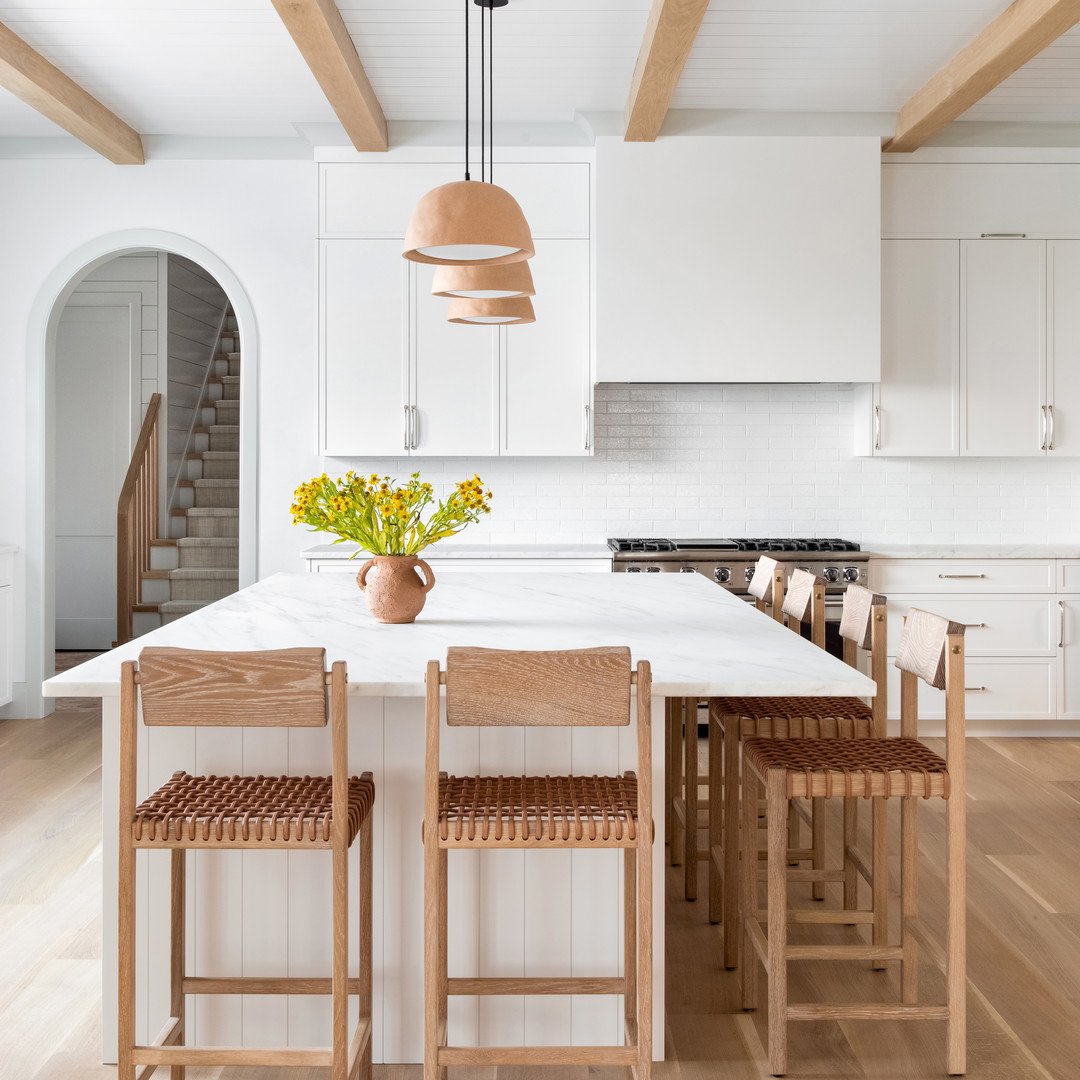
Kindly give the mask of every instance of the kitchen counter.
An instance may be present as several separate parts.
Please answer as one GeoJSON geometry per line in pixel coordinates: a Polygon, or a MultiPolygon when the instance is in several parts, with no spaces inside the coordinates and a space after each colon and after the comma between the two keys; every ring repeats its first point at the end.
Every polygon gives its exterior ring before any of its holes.
{"type": "Polygon", "coordinates": [[[889,544],[873,544],[865,549],[871,558],[928,559],[1080,559],[1080,545],[1068,542],[1052,544],[889,544]]]}
{"type": "MultiPolygon", "coordinates": [[[[241,650],[320,644],[349,667],[349,767],[375,776],[374,1061],[419,1062],[422,1056],[422,783],[424,756],[423,666],[453,645],[546,649],[625,644],[654,667],[653,760],[656,836],[664,836],[664,696],[678,695],[861,695],[873,692],[873,682],[698,575],[558,574],[460,572],[441,579],[414,625],[374,623],[352,578],[341,574],[278,574],[45,682],[49,696],[99,696],[103,699],[104,957],[114,956],[119,668],[147,645],[241,650]]],[[[616,975],[622,961],[617,852],[508,852],[457,855],[450,860],[451,972],[456,975],[616,975]]],[[[324,975],[329,969],[329,860],[303,854],[200,852],[194,856],[193,911],[194,940],[195,975],[324,975]]],[[[140,798],[176,771],[319,774],[329,770],[329,729],[151,728],[140,731],[140,798]]],[[[574,729],[444,729],[444,761],[454,772],[611,774],[632,766],[635,734],[632,727],[574,729]]],[[[451,1001],[453,1040],[508,1045],[554,1041],[606,1043],[622,1042],[621,999],[589,996],[530,1000],[497,997],[451,1001]]],[[[192,1040],[225,1045],[274,1041],[306,1046],[320,1041],[327,1001],[318,998],[262,999],[223,998],[196,1007],[192,1040]]],[[[168,1007],[165,935],[150,935],[140,961],[142,1039],[159,1029],[168,1007]]],[[[655,1030],[664,1031],[664,844],[655,845],[655,1030]]],[[[150,860],[139,895],[144,927],[167,905],[167,863],[150,860]]],[[[114,1040],[114,964],[104,965],[104,1042],[108,1056],[114,1040]]]]}
{"type": "MultiPolygon", "coordinates": [[[[459,559],[603,559],[610,560],[612,553],[605,543],[588,544],[506,545],[464,544],[435,544],[420,553],[420,557],[426,560],[459,559]]],[[[359,550],[358,545],[350,543],[317,545],[300,553],[303,559],[324,558],[347,559],[359,550]]],[[[358,554],[356,558],[362,562],[358,554]]]]}

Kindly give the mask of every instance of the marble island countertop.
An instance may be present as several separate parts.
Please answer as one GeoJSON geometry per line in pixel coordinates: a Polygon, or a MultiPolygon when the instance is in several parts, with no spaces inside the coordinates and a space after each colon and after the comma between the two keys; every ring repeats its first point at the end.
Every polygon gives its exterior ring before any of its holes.
{"type": "MultiPolygon", "coordinates": [[[[605,543],[579,544],[436,544],[419,553],[424,560],[437,559],[520,559],[524,558],[547,559],[577,559],[592,558],[610,560],[612,553],[605,543]]],[[[317,545],[300,553],[303,559],[328,558],[348,559],[359,550],[358,545],[352,543],[317,545]]]]}
{"type": "Polygon", "coordinates": [[[875,692],[872,681],[699,575],[552,574],[518,573],[493,574],[464,571],[440,580],[414,624],[386,625],[373,621],[351,575],[278,574],[46,681],[44,691],[47,696],[117,696],[120,664],[150,644],[214,650],[253,650],[316,645],[326,647],[328,661],[343,659],[348,662],[350,694],[411,698],[422,695],[425,663],[443,657],[451,644],[514,649],[554,649],[626,644],[635,658],[652,662],[655,692],[660,696],[721,695],[866,695],[875,692]]]}

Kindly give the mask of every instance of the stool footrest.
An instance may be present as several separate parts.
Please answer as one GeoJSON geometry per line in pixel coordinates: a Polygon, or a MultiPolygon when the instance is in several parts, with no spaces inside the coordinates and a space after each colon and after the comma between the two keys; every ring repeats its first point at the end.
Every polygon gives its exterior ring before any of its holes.
{"type": "Polygon", "coordinates": [[[625,993],[625,979],[621,977],[569,977],[565,978],[549,977],[528,977],[514,978],[481,977],[477,978],[448,978],[446,991],[451,995],[569,995],[573,994],[616,995],[625,993]]]}
{"type": "MultiPolygon", "coordinates": [[[[874,912],[865,910],[805,909],[788,909],[787,918],[790,923],[817,924],[837,924],[841,925],[858,924],[872,924],[874,920],[874,912]]],[[[767,909],[759,909],[756,914],[759,921],[767,921],[768,913],[767,909]]]]}
{"type": "Polygon", "coordinates": [[[790,960],[901,960],[905,956],[902,946],[879,946],[860,944],[829,944],[827,945],[788,945],[784,947],[784,955],[790,960]]]}
{"type": "Polygon", "coordinates": [[[922,1005],[891,1003],[813,1004],[790,1004],[787,1009],[787,1018],[794,1020],[885,1019],[912,1020],[937,1020],[948,1019],[949,1008],[944,1005],[922,1005]]]}
{"type": "Polygon", "coordinates": [[[638,1049],[632,1046],[577,1046],[569,1047],[547,1046],[459,1047],[449,1046],[439,1048],[437,1056],[437,1065],[619,1065],[628,1066],[636,1064],[638,1057],[638,1049]]]}
{"type": "Polygon", "coordinates": [[[331,1062],[331,1050],[321,1047],[294,1047],[270,1049],[249,1047],[221,1046],[137,1046],[132,1051],[132,1064],[165,1066],[186,1065],[273,1065],[294,1067],[305,1066],[329,1066],[331,1062]]]}
{"type": "MultiPolygon", "coordinates": [[[[270,978],[246,977],[185,977],[182,983],[183,994],[193,995],[235,994],[254,995],[272,995],[276,994],[299,995],[330,995],[332,991],[331,979],[316,977],[292,977],[270,978]]],[[[347,994],[354,995],[361,993],[359,979],[353,978],[347,980],[347,994]]]]}

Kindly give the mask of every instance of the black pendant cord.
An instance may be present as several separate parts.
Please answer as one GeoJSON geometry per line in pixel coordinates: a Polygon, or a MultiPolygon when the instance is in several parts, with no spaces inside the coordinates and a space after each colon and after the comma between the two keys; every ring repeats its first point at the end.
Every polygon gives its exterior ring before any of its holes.
{"type": "Polygon", "coordinates": [[[493,134],[494,122],[494,104],[493,95],[494,81],[493,58],[493,17],[494,5],[488,9],[488,58],[489,66],[488,89],[489,96],[488,109],[489,140],[488,169],[488,181],[493,184],[494,140],[493,134]]]}
{"type": "Polygon", "coordinates": [[[486,83],[484,16],[484,8],[481,7],[480,61],[481,83],[481,180],[486,180],[485,167],[485,158],[486,142],[485,138],[486,122],[486,100],[487,96],[486,83]]]}
{"type": "Polygon", "coordinates": [[[467,181],[471,180],[470,171],[469,148],[470,132],[470,92],[469,29],[469,0],[464,0],[464,31],[465,39],[464,46],[465,68],[465,117],[464,140],[464,179],[467,181]]]}

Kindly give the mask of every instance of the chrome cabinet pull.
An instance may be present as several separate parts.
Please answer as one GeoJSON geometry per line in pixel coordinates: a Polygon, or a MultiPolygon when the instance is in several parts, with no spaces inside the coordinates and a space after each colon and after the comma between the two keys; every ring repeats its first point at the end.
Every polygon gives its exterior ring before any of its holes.
{"type": "Polygon", "coordinates": [[[407,452],[410,448],[410,405],[403,405],[404,414],[403,421],[404,437],[404,442],[403,449],[407,452]]]}
{"type": "Polygon", "coordinates": [[[1048,422],[1047,417],[1047,405],[1040,406],[1041,412],[1041,426],[1042,436],[1040,450],[1047,451],[1048,422]]]}
{"type": "Polygon", "coordinates": [[[1058,647],[1062,649],[1065,645],[1065,633],[1066,635],[1065,620],[1066,614],[1065,607],[1065,603],[1062,599],[1058,601],[1059,617],[1059,636],[1058,647]]]}
{"type": "Polygon", "coordinates": [[[1051,451],[1055,449],[1054,443],[1055,441],[1055,423],[1054,406],[1047,404],[1046,409],[1049,419],[1049,432],[1046,449],[1051,451]]]}
{"type": "Polygon", "coordinates": [[[874,450],[881,450],[881,413],[880,406],[874,405],[874,450]]]}
{"type": "Polygon", "coordinates": [[[587,403],[584,407],[585,425],[584,449],[588,451],[591,447],[591,406],[587,403]]]}
{"type": "Polygon", "coordinates": [[[988,687],[984,685],[982,686],[965,686],[964,688],[965,692],[984,692],[988,691],[988,687]]]}
{"type": "Polygon", "coordinates": [[[418,445],[418,418],[416,405],[410,406],[411,414],[411,429],[410,450],[416,450],[418,445]]]}
{"type": "Polygon", "coordinates": [[[986,575],[981,573],[975,574],[944,574],[940,573],[936,576],[940,579],[982,579],[986,577],[986,575]]]}

